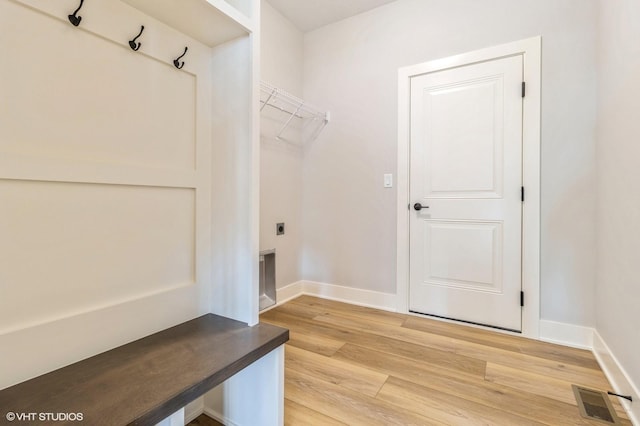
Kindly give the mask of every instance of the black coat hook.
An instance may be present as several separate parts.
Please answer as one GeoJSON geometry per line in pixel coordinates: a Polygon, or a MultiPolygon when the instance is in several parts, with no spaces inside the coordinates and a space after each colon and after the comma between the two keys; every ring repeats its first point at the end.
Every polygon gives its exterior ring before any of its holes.
{"type": "Polygon", "coordinates": [[[174,66],[178,69],[182,69],[185,63],[184,62],[180,63],[179,60],[186,55],[187,51],[188,51],[188,47],[185,47],[184,51],[185,52],[173,61],[174,66]]]}
{"type": "Polygon", "coordinates": [[[131,40],[129,41],[129,45],[132,50],[137,51],[139,50],[142,44],[143,43],[136,43],[136,40],[141,36],[143,32],[145,27],[143,26],[142,25],[139,34],[131,40]]]}
{"type": "Polygon", "coordinates": [[[72,25],[77,26],[75,27],[79,26],[80,22],[81,22],[82,18],[81,16],[77,16],[77,14],[83,6],[84,0],[80,0],[80,4],[76,10],[70,15],[68,15],[68,18],[72,25]]]}

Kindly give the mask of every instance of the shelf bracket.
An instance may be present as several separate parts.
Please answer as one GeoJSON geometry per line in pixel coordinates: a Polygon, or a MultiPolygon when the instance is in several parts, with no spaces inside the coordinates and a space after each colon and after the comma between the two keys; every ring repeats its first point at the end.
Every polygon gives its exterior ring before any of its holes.
{"type": "Polygon", "coordinates": [[[330,113],[326,112],[321,124],[314,132],[310,137],[308,142],[313,142],[317,139],[324,128],[329,122],[330,120],[330,113]]]}
{"type": "Polygon", "coordinates": [[[276,137],[276,139],[280,139],[281,136],[286,129],[289,125],[294,117],[297,116],[297,115],[304,104],[300,104],[296,109],[295,112],[292,113],[279,132],[276,137]]]}
{"type": "Polygon", "coordinates": [[[274,98],[274,100],[277,95],[278,90],[275,87],[268,97],[264,102],[260,109],[261,112],[267,105],[268,105],[270,100],[273,98],[274,98]]]}

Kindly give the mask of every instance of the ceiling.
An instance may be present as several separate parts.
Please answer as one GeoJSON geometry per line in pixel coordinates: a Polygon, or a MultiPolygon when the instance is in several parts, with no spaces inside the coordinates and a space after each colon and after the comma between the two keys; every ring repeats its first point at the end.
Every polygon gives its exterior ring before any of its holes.
{"type": "Polygon", "coordinates": [[[295,25],[299,29],[303,32],[311,31],[318,28],[370,10],[391,2],[396,0],[267,0],[270,4],[295,25]]]}

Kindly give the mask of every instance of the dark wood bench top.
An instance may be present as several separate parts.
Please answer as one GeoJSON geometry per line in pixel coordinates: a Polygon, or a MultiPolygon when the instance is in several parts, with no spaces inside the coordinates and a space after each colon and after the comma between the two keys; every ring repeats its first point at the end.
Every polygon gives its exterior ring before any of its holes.
{"type": "MultiPolygon", "coordinates": [[[[169,416],[290,339],[288,330],[265,324],[249,327],[245,324],[212,314],[208,314],[125,345],[0,391],[0,415],[4,421],[6,412],[29,413],[83,413],[83,424],[100,425],[119,425],[132,424],[153,425],[169,416]]],[[[44,347],[42,356],[47,356],[44,347]]]]}

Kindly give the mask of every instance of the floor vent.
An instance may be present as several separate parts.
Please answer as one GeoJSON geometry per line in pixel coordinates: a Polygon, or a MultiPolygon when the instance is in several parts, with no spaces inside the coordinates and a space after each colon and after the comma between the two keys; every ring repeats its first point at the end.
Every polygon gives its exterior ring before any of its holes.
{"type": "Polygon", "coordinates": [[[580,413],[582,417],[613,425],[619,425],[621,424],[609,399],[607,394],[603,392],[581,387],[576,385],[572,385],[573,390],[578,406],[580,413]]]}

